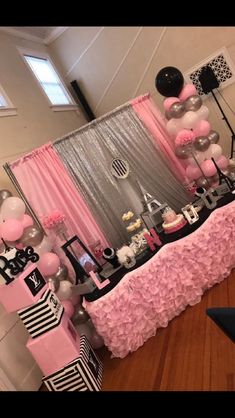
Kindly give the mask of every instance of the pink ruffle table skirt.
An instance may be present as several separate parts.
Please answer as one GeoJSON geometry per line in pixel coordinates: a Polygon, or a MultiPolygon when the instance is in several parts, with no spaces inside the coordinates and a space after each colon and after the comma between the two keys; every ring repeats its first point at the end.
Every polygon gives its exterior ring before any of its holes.
{"type": "Polygon", "coordinates": [[[83,305],[88,312],[99,334],[103,337],[105,345],[111,352],[113,357],[123,358],[143,345],[146,340],[155,335],[158,328],[167,326],[169,321],[182,312],[189,305],[193,305],[199,302],[205,290],[220,282],[227,277],[235,266],[235,252],[234,248],[235,236],[235,201],[213,211],[209,217],[201,227],[186,237],[162,247],[150,260],[140,267],[125,275],[115,288],[99,299],[93,302],[84,301],[83,305]]]}

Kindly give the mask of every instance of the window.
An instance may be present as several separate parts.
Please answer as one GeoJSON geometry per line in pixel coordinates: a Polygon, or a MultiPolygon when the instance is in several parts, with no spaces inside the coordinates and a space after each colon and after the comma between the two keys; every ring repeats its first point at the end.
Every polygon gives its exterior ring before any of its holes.
{"type": "Polygon", "coordinates": [[[5,116],[10,116],[15,115],[17,114],[16,109],[8,97],[1,85],[0,86],[0,117],[5,116]]]}
{"type": "Polygon", "coordinates": [[[23,52],[23,56],[25,60],[34,74],[47,97],[50,103],[53,110],[76,110],[78,106],[76,104],[57,73],[50,60],[48,56],[38,56],[34,54],[23,52]]]}

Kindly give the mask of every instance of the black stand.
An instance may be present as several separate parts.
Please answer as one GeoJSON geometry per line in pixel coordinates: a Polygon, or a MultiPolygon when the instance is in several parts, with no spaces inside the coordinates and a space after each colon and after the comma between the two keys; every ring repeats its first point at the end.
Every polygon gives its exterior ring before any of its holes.
{"type": "Polygon", "coordinates": [[[214,93],[212,89],[211,92],[222,114],[222,118],[226,123],[228,127],[229,128],[232,135],[231,136],[232,141],[231,145],[231,149],[230,158],[233,158],[234,148],[235,134],[225,114],[223,110],[214,93]]]}

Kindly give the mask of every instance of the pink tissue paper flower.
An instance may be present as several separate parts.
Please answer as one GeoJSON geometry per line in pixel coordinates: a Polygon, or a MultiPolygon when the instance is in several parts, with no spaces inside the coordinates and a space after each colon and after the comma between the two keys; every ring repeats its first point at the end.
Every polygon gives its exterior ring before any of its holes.
{"type": "Polygon", "coordinates": [[[178,133],[176,138],[175,141],[175,145],[178,146],[183,146],[188,145],[194,142],[195,138],[195,137],[192,131],[191,130],[183,129],[178,133]]]}

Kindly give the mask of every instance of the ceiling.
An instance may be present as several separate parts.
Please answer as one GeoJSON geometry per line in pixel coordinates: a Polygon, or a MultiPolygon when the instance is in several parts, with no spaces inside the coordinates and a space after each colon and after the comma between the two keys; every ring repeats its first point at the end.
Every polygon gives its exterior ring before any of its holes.
{"type": "Polygon", "coordinates": [[[22,26],[18,27],[0,27],[0,31],[3,31],[22,38],[42,43],[47,44],[51,43],[54,40],[62,33],[68,28],[66,27],[45,27],[41,26],[35,27],[31,26],[27,26],[25,27],[22,26]]]}

